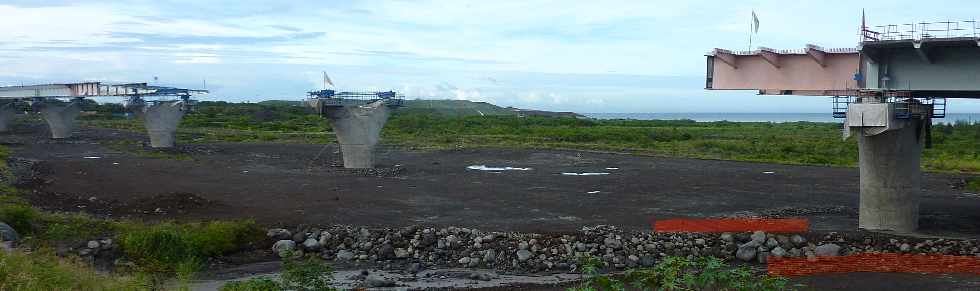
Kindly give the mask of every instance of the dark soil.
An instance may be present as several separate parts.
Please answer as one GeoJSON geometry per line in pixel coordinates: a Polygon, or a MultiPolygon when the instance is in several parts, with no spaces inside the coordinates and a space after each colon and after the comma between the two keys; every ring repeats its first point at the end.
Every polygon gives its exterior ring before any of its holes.
{"type": "MultiPolygon", "coordinates": [[[[629,229],[649,229],[655,219],[737,216],[747,213],[802,216],[810,219],[814,231],[848,231],[857,227],[858,169],[639,156],[575,151],[472,148],[438,151],[422,151],[386,146],[378,148],[379,170],[361,171],[342,169],[337,145],[229,143],[184,145],[171,152],[152,157],[145,155],[143,134],[118,130],[82,128],[72,140],[52,141],[41,124],[17,128],[14,134],[0,134],[0,141],[12,148],[15,157],[37,161],[40,170],[29,199],[41,208],[92,213],[97,215],[152,220],[194,221],[220,219],[253,219],[266,226],[294,226],[302,224],[350,224],[372,226],[402,226],[416,224],[439,226],[456,225],[497,231],[556,232],[573,231],[585,225],[609,224],[629,229]],[[466,169],[472,165],[529,167],[533,170],[493,172],[466,169]],[[571,176],[563,173],[605,172],[609,175],[571,176]]],[[[927,172],[924,176],[919,235],[980,238],[980,195],[967,193],[957,187],[966,175],[927,172]]],[[[827,285],[842,280],[865,284],[858,273],[854,279],[827,279],[827,285]]]]}

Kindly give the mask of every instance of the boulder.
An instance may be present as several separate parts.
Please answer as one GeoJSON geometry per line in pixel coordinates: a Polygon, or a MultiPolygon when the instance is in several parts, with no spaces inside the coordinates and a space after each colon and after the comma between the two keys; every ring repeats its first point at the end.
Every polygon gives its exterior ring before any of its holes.
{"type": "Polygon", "coordinates": [[[20,238],[18,233],[12,227],[5,223],[1,222],[0,223],[0,241],[16,241],[20,238]]]}
{"type": "Polygon", "coordinates": [[[744,261],[749,262],[756,258],[757,251],[757,247],[751,246],[743,246],[738,248],[736,252],[736,257],[741,260],[744,261]]]}
{"type": "Polygon", "coordinates": [[[279,240],[274,244],[272,248],[273,252],[283,258],[287,257],[293,253],[296,249],[296,243],[292,240],[279,240]]]}
{"type": "Polygon", "coordinates": [[[320,250],[321,246],[318,240],[317,240],[313,238],[309,238],[304,241],[302,245],[305,251],[315,252],[319,250],[320,250]]]}
{"type": "Polygon", "coordinates": [[[346,250],[341,250],[337,251],[336,257],[338,260],[342,260],[349,261],[354,259],[355,255],[352,251],[346,250]]]}
{"type": "Polygon", "coordinates": [[[839,256],[841,247],[832,243],[825,244],[818,246],[814,251],[815,256],[839,256]]]}
{"type": "Polygon", "coordinates": [[[516,253],[517,256],[519,261],[522,262],[527,261],[532,255],[530,251],[522,249],[523,250],[518,250],[516,253]]]}
{"type": "Polygon", "coordinates": [[[765,242],[767,237],[765,232],[761,231],[754,231],[750,237],[752,241],[762,244],[765,242]]]}

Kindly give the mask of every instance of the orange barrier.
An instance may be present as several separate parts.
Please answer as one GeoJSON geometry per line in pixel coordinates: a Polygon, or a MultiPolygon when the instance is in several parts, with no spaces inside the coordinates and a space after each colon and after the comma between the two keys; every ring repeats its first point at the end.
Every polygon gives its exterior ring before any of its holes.
{"type": "Polygon", "coordinates": [[[805,258],[780,258],[770,257],[768,263],[768,273],[777,276],[800,276],[825,273],[876,272],[921,273],[966,273],[980,275],[980,258],[968,256],[934,255],[901,254],[897,253],[882,253],[880,254],[860,254],[837,257],[818,257],[813,260],[809,260],[805,258]]]}
{"type": "Polygon", "coordinates": [[[792,233],[807,232],[809,225],[808,219],[775,219],[753,218],[722,218],[720,219],[678,219],[658,220],[654,222],[654,232],[700,232],[704,233],[719,232],[736,232],[759,231],[783,233],[792,233]]]}

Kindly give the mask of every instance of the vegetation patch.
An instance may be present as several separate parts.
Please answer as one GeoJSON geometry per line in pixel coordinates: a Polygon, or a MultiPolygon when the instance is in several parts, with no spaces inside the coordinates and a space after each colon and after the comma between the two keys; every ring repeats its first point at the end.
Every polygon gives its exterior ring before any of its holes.
{"type": "Polygon", "coordinates": [[[0,251],[0,290],[151,290],[150,286],[139,276],[106,275],[98,273],[83,263],[67,259],[60,258],[47,252],[36,252],[28,254],[17,251],[6,252],[0,251]]]}
{"type": "Polygon", "coordinates": [[[667,257],[652,268],[646,269],[631,269],[621,276],[609,276],[600,274],[599,270],[604,262],[594,257],[584,257],[582,261],[584,280],[579,286],[567,289],[571,291],[615,290],[770,290],[788,290],[797,289],[804,286],[790,286],[787,278],[756,274],[746,267],[731,268],[719,259],[712,257],[702,257],[694,260],[682,257],[667,257]]]}
{"type": "Polygon", "coordinates": [[[295,261],[288,258],[282,260],[282,272],[278,278],[278,280],[267,277],[257,277],[242,281],[236,281],[225,284],[220,290],[223,291],[274,291],[285,290],[308,291],[324,291],[337,290],[329,286],[333,279],[333,272],[329,265],[315,258],[308,258],[304,260],[295,261]]]}
{"type": "Polygon", "coordinates": [[[120,243],[126,256],[134,261],[144,271],[154,273],[167,273],[185,270],[196,270],[204,259],[237,251],[253,242],[261,240],[264,236],[261,229],[252,221],[232,222],[212,221],[214,222],[179,224],[166,222],[148,226],[139,225],[132,229],[124,230],[120,236],[120,243]]]}

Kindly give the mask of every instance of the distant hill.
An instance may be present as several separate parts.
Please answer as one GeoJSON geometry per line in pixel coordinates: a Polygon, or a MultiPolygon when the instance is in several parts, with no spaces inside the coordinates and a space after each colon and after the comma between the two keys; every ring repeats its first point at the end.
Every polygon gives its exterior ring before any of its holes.
{"type": "MultiPolygon", "coordinates": [[[[415,113],[421,113],[438,114],[451,116],[496,115],[529,116],[544,116],[563,117],[586,118],[588,117],[571,112],[556,112],[536,110],[522,109],[511,107],[501,107],[485,102],[477,102],[466,100],[404,100],[403,107],[396,111],[396,114],[415,113]]],[[[304,101],[270,100],[258,102],[258,104],[272,106],[305,106],[304,101]]]]}

